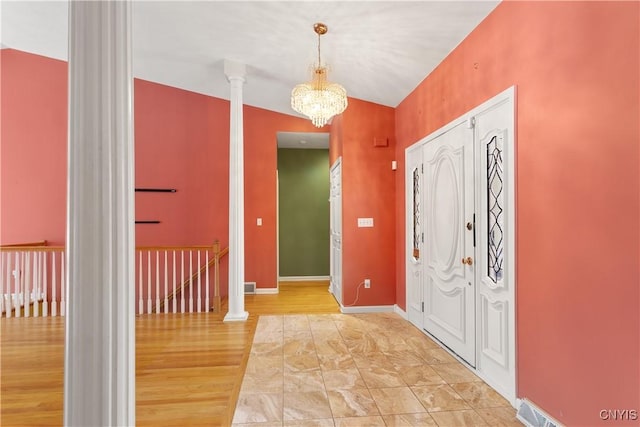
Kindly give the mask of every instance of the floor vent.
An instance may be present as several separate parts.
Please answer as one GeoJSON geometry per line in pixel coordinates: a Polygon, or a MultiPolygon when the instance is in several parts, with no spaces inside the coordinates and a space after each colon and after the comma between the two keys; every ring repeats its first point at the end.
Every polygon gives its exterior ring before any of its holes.
{"type": "Polygon", "coordinates": [[[560,427],[560,424],[529,401],[525,399],[520,401],[521,403],[517,412],[517,419],[524,423],[527,427],[560,427]]]}
{"type": "Polygon", "coordinates": [[[244,293],[247,294],[256,294],[256,282],[245,282],[244,285],[244,293]]]}

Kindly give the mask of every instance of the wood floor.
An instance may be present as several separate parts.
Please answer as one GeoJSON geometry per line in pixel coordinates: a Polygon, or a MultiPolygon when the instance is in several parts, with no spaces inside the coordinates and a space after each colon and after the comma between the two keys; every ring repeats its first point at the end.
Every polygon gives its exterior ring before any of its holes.
{"type": "MultiPolygon", "coordinates": [[[[255,330],[258,316],[264,314],[317,313],[339,313],[338,305],[329,293],[327,282],[281,283],[279,294],[246,296],[245,308],[250,314],[247,322],[223,323],[223,316],[227,309],[223,303],[222,314],[193,314],[145,315],[136,318],[136,420],[138,426],[229,426],[231,422],[255,330]]],[[[64,318],[14,318],[1,320],[0,355],[0,426],[61,426],[63,418],[64,318]]]]}

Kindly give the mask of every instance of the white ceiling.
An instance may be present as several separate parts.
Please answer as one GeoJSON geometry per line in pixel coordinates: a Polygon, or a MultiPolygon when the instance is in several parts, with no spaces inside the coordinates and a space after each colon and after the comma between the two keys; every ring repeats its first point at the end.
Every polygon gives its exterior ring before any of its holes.
{"type": "MultiPolygon", "coordinates": [[[[246,64],[248,72],[243,99],[246,104],[296,116],[290,106],[290,91],[296,84],[309,80],[309,69],[317,57],[317,37],[312,28],[314,22],[324,22],[330,30],[322,39],[322,61],[330,66],[329,79],[343,85],[351,97],[395,107],[494,9],[498,1],[242,1],[134,1],[133,10],[134,75],[139,78],[225,99],[229,98],[229,86],[223,72],[223,62],[227,59],[246,64]]],[[[67,1],[8,1],[2,0],[0,42],[4,46],[63,60],[67,60],[67,1]]]]}

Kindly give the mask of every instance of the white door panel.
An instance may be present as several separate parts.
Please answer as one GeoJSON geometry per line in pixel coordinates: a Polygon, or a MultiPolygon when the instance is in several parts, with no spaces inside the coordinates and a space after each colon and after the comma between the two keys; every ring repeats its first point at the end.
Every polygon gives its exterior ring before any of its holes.
{"type": "Polygon", "coordinates": [[[474,207],[473,152],[473,131],[461,124],[428,142],[424,148],[425,212],[425,299],[424,328],[430,333],[471,365],[475,365],[475,292],[473,232],[466,229],[465,224],[473,221],[474,207]],[[461,261],[471,259],[471,265],[461,261]]]}

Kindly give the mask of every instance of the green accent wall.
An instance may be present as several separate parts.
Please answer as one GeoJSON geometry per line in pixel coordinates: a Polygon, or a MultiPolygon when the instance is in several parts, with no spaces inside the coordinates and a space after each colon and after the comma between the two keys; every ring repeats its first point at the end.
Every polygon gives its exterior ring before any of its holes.
{"type": "Polygon", "coordinates": [[[280,276],[328,276],[330,269],[329,259],[330,253],[330,242],[329,195],[330,187],[329,168],[329,149],[278,149],[279,205],[279,260],[280,276]]]}

